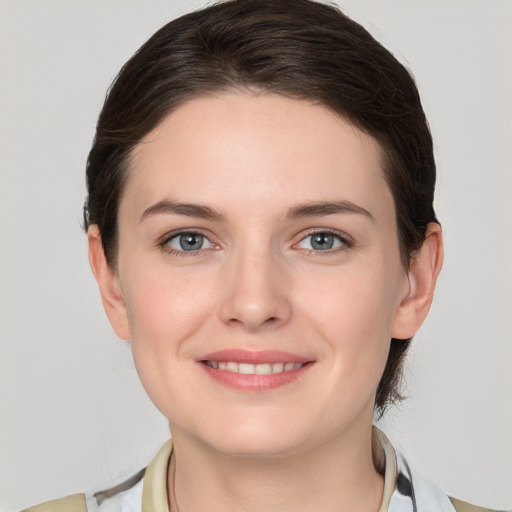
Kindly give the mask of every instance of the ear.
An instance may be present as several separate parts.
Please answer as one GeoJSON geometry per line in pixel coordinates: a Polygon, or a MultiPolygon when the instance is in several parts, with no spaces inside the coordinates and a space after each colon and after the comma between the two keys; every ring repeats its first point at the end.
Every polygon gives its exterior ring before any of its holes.
{"type": "Polygon", "coordinates": [[[88,247],[89,259],[92,271],[98,284],[104,308],[111,324],[117,336],[124,340],[129,341],[131,337],[125,303],[120,290],[119,280],[117,271],[110,266],[107,262],[102,244],[100,231],[97,225],[91,225],[88,230],[88,247]]]}
{"type": "Polygon", "coordinates": [[[441,227],[435,223],[429,223],[425,240],[418,252],[411,260],[408,272],[409,285],[407,293],[399,305],[392,326],[392,337],[398,339],[408,339],[415,335],[429,312],[437,279],[442,266],[443,258],[443,244],[441,227]]]}

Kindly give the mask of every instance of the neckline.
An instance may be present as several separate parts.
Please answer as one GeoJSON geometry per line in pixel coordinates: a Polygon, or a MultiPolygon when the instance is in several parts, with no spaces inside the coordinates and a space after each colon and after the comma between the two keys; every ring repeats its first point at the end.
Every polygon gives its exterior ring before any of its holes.
{"type": "MultiPolygon", "coordinates": [[[[169,501],[175,504],[175,498],[172,494],[168,498],[167,488],[168,472],[174,470],[173,466],[174,460],[172,457],[173,451],[173,442],[171,438],[164,444],[146,470],[143,481],[142,504],[141,512],[169,512],[169,501]]],[[[392,495],[394,491],[397,474],[397,463],[395,450],[386,436],[381,430],[374,426],[372,432],[372,443],[374,439],[377,445],[381,447],[384,458],[384,490],[379,512],[389,512],[389,506],[392,495]]]]}

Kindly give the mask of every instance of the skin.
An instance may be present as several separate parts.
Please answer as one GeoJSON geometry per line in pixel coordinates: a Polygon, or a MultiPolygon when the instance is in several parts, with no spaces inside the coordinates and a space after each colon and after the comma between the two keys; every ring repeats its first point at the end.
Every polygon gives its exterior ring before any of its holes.
{"type": "Polygon", "coordinates": [[[147,393],[169,421],[176,452],[176,494],[181,512],[245,510],[313,511],[378,510],[384,483],[372,463],[371,428],[376,389],[385,365],[391,337],[403,339],[413,336],[428,312],[442,260],[441,228],[431,224],[424,245],[407,270],[401,265],[393,199],[382,172],[382,151],[376,141],[324,107],[275,95],[232,92],[190,100],[172,113],[136,147],[132,156],[129,179],[120,203],[118,260],[115,270],[106,263],[96,225],[89,229],[90,260],[110,320],[119,338],[131,340],[135,364],[147,393]],[[232,389],[212,379],[199,360],[211,351],[234,348],[286,351],[312,361],[295,381],[268,391],[232,389]],[[219,215],[210,219],[183,208],[178,212],[153,207],[163,201],[207,206],[219,215]],[[187,252],[180,249],[179,230],[187,229],[205,236],[202,249],[187,252]],[[335,212],[310,209],[309,215],[294,215],[299,207],[342,201],[346,208],[335,212]],[[312,247],[311,233],[332,233],[335,246],[326,250],[312,247]]]}

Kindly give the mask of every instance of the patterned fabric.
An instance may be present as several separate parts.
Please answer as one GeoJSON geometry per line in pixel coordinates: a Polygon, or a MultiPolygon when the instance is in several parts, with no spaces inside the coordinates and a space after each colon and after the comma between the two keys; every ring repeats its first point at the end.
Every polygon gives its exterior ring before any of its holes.
{"type": "MultiPolygon", "coordinates": [[[[411,470],[404,457],[396,453],[386,436],[379,430],[374,428],[374,436],[383,450],[385,458],[385,466],[384,475],[385,479],[383,500],[379,512],[456,512],[448,497],[427,481],[422,479],[411,470]]],[[[88,512],[168,512],[167,501],[167,470],[172,451],[172,443],[170,440],[160,451],[148,468],[144,478],[131,485],[117,487],[118,492],[113,493],[109,491],[88,496],[87,502],[88,512]]]]}
{"type": "MultiPolygon", "coordinates": [[[[451,499],[427,480],[419,476],[409,465],[404,457],[396,452],[387,438],[380,430],[374,427],[374,444],[381,448],[383,455],[384,492],[379,512],[493,512],[488,509],[473,506],[458,500],[451,499]]],[[[89,493],[85,496],[86,510],[82,499],[78,508],[69,507],[68,511],[101,512],[169,512],[167,490],[167,472],[173,449],[172,440],[169,440],[158,453],[149,466],[126,481],[110,489],[98,492],[89,493]]],[[[27,512],[38,512],[64,510],[48,507],[52,502],[27,510],[27,512]]]]}

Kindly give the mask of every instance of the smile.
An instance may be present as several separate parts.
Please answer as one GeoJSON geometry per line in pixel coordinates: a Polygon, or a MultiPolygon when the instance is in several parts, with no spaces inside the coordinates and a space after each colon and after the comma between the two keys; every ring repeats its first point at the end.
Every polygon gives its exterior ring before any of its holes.
{"type": "Polygon", "coordinates": [[[208,360],[204,362],[207,366],[218,370],[247,375],[266,375],[282,373],[300,369],[305,363],[284,362],[255,364],[245,363],[218,361],[208,360]]]}
{"type": "Polygon", "coordinates": [[[237,348],[220,350],[206,354],[196,360],[207,376],[223,386],[245,392],[264,392],[292,384],[300,379],[315,367],[315,358],[276,350],[248,350],[237,348]]]}

